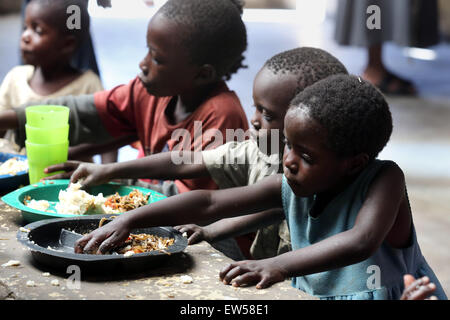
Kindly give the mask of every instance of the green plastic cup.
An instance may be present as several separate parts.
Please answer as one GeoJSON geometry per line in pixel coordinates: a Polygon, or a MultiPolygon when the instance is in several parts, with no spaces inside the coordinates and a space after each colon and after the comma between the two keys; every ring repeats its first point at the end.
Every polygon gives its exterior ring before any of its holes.
{"type": "Polygon", "coordinates": [[[67,161],[68,157],[68,152],[69,142],[67,139],[65,142],[56,144],[38,144],[25,141],[28,162],[29,168],[29,176],[30,184],[38,182],[41,178],[52,175],[57,173],[44,174],[44,169],[49,166],[67,161]]]}
{"type": "Polygon", "coordinates": [[[42,144],[56,144],[63,143],[68,140],[69,128],[68,124],[64,126],[60,127],[47,129],[48,128],[40,128],[31,126],[27,124],[25,125],[26,135],[26,140],[31,143],[42,144]]]}
{"type": "Polygon", "coordinates": [[[62,127],[68,124],[69,114],[70,109],[64,106],[48,105],[37,105],[35,106],[30,106],[25,109],[26,117],[26,123],[30,126],[40,128],[47,128],[45,129],[62,127]]]}

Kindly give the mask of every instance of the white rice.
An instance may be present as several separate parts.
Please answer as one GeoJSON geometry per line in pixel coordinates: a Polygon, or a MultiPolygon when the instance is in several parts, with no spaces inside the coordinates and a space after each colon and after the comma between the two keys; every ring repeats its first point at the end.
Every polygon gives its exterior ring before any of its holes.
{"type": "Polygon", "coordinates": [[[58,197],[59,201],[55,206],[56,211],[60,214],[70,214],[81,215],[89,213],[99,213],[97,214],[105,213],[102,207],[106,199],[104,198],[102,192],[96,196],[91,195],[84,190],[80,190],[82,184],[78,183],[71,183],[66,190],[61,190],[58,197]]]}

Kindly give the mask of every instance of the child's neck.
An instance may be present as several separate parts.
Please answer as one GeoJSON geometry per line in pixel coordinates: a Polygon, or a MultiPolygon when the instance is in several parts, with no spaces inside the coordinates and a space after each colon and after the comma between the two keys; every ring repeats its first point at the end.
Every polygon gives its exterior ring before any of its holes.
{"type": "Polygon", "coordinates": [[[176,99],[172,99],[171,103],[166,110],[166,114],[168,118],[170,123],[175,124],[179,123],[187,118],[200,107],[205,100],[210,97],[211,93],[217,86],[218,82],[214,82],[209,85],[199,88],[188,94],[177,95],[176,99]]]}
{"type": "Polygon", "coordinates": [[[337,185],[330,189],[323,192],[317,194],[316,199],[310,211],[310,215],[313,217],[318,217],[325,209],[331,201],[335,198],[353,182],[360,172],[342,179],[337,185]]]}
{"type": "Polygon", "coordinates": [[[70,66],[70,63],[66,62],[63,63],[55,64],[51,66],[36,66],[33,74],[29,82],[30,87],[38,94],[44,96],[49,95],[59,90],[74,80],[80,75],[79,71],[70,66]]]}

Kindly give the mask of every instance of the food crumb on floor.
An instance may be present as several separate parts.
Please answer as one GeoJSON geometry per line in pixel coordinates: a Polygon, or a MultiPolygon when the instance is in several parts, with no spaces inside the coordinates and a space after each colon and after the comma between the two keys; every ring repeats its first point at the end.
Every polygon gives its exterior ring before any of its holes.
{"type": "Polygon", "coordinates": [[[9,260],[8,262],[1,265],[3,267],[12,267],[10,266],[15,267],[20,266],[20,261],[16,260],[9,260]]]}

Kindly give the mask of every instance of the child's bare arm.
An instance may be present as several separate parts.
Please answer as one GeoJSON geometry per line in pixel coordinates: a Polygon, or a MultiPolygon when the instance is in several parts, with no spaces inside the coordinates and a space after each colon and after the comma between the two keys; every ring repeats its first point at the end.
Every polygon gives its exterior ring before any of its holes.
{"type": "Polygon", "coordinates": [[[1,112],[0,113],[0,129],[1,131],[5,131],[9,129],[15,129],[19,126],[18,119],[16,112],[13,110],[6,110],[1,112]]]}
{"type": "Polygon", "coordinates": [[[233,283],[237,286],[257,283],[257,288],[264,288],[274,283],[274,279],[270,275],[275,274],[277,281],[281,281],[279,276],[289,277],[300,276],[324,271],[346,266],[363,261],[372,255],[385,239],[396,219],[400,204],[405,195],[404,177],[402,171],[395,165],[391,165],[383,169],[375,179],[368,191],[367,197],[359,213],[353,228],[340,233],[307,247],[283,254],[273,258],[256,261],[247,261],[230,264],[221,271],[220,278],[226,283],[233,283]],[[274,268],[277,272],[272,272],[274,268]]]}
{"type": "Polygon", "coordinates": [[[53,179],[70,178],[72,182],[76,182],[81,179],[85,179],[82,183],[83,187],[104,183],[111,180],[124,178],[129,179],[140,179],[144,178],[164,180],[187,179],[204,177],[208,177],[209,173],[203,162],[197,163],[177,164],[172,161],[172,155],[174,151],[160,153],[134,160],[116,163],[104,164],[103,165],[88,163],[84,163],[73,161],[68,161],[65,163],[54,165],[46,168],[46,172],[66,171],[67,173],[48,177],[45,179],[53,179]]]}
{"type": "Polygon", "coordinates": [[[142,207],[120,216],[101,228],[95,230],[78,241],[75,250],[80,253],[97,251],[104,253],[124,241],[131,230],[140,227],[171,225],[177,225],[189,223],[208,223],[225,218],[259,212],[269,208],[281,207],[281,175],[275,175],[267,178],[254,185],[243,187],[212,191],[206,190],[191,191],[156,202],[149,206],[142,207]]]}
{"type": "Polygon", "coordinates": [[[177,226],[176,229],[183,233],[184,232],[188,232],[188,244],[194,244],[204,240],[210,243],[245,234],[256,230],[259,228],[281,221],[284,217],[283,210],[280,208],[274,208],[259,213],[243,216],[224,219],[218,221],[203,227],[193,224],[177,226]]]}

